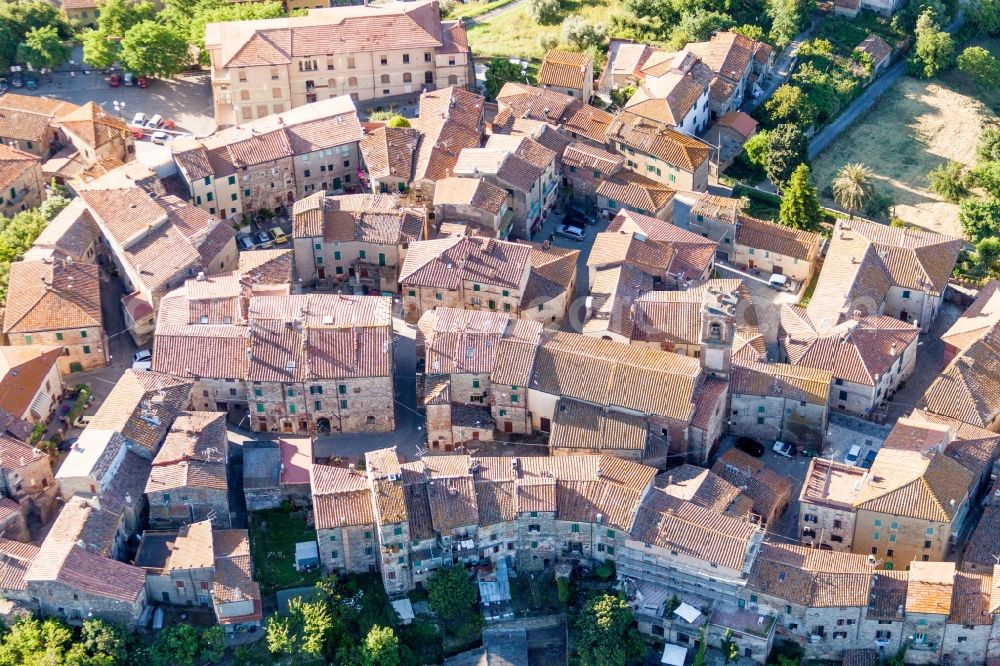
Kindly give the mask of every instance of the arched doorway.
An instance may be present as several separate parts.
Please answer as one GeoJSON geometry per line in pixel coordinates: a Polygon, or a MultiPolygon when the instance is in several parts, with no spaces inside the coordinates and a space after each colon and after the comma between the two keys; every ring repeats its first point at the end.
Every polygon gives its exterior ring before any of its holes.
{"type": "Polygon", "coordinates": [[[326,417],[322,417],[317,420],[316,424],[317,432],[322,434],[326,434],[330,432],[331,428],[330,420],[326,417]]]}

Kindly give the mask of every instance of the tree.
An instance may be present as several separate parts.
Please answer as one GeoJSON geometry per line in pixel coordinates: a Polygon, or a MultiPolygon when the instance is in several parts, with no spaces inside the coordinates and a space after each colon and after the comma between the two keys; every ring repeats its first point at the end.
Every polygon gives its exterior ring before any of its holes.
{"type": "Polygon", "coordinates": [[[791,124],[781,124],[769,132],[768,159],[765,169],[768,178],[779,190],[783,189],[796,167],[807,161],[808,149],[808,141],[801,129],[791,124]]]}
{"type": "Polygon", "coordinates": [[[805,164],[801,164],[794,170],[788,185],[783,194],[779,210],[779,219],[782,224],[791,227],[804,230],[815,230],[823,220],[823,213],[818,201],[816,189],[809,181],[810,175],[809,167],[805,164]]]}
{"type": "Polygon", "coordinates": [[[375,626],[367,634],[364,641],[363,653],[366,666],[399,666],[400,662],[399,649],[399,640],[392,628],[375,626]]]}
{"type": "Polygon", "coordinates": [[[995,126],[987,128],[981,133],[976,152],[977,160],[981,162],[1000,161],[1000,127],[995,126]]]}
{"type": "Polygon", "coordinates": [[[961,202],[959,210],[959,220],[965,236],[975,243],[988,236],[995,236],[1000,235],[1000,198],[990,197],[986,199],[967,198],[961,202]]]}
{"type": "Polygon", "coordinates": [[[83,60],[94,68],[105,69],[118,61],[120,50],[119,41],[109,39],[101,32],[97,30],[87,30],[81,34],[80,40],[83,46],[83,60]]]}
{"type": "Polygon", "coordinates": [[[181,71],[189,63],[189,54],[187,41],[170,28],[160,23],[152,21],[146,21],[130,28],[121,41],[121,59],[128,69],[144,75],[156,75],[169,78],[181,71]]]}
{"type": "Polygon", "coordinates": [[[478,591],[475,585],[471,580],[467,571],[461,566],[441,568],[428,583],[428,601],[432,610],[446,623],[454,621],[469,613],[471,607],[478,602],[478,591]]]}
{"type": "Polygon", "coordinates": [[[918,18],[915,31],[916,37],[914,51],[910,61],[910,71],[916,75],[925,78],[932,78],[950,65],[954,50],[954,43],[950,34],[941,30],[932,10],[925,10],[918,18]]]}
{"type": "Polygon", "coordinates": [[[978,165],[970,171],[968,180],[971,185],[984,189],[991,195],[995,197],[1000,197],[1000,162],[993,161],[991,162],[985,162],[978,165]]]}
{"type": "Polygon", "coordinates": [[[61,194],[52,194],[39,206],[39,212],[45,219],[50,221],[70,203],[70,200],[61,194]]]}
{"type": "Polygon", "coordinates": [[[771,124],[794,123],[804,126],[808,126],[815,122],[818,111],[814,105],[809,101],[805,92],[801,87],[787,83],[779,86],[765,103],[764,108],[768,115],[768,119],[771,124]]]}
{"type": "Polygon", "coordinates": [[[706,660],[707,648],[707,644],[705,627],[703,626],[700,630],[700,639],[698,642],[698,647],[692,661],[692,666],[704,666],[706,660]]]}
{"type": "Polygon", "coordinates": [[[42,666],[48,664],[65,664],[65,657],[71,646],[73,639],[72,631],[56,619],[41,620],[31,617],[18,619],[0,643],[0,666],[42,666]]]}
{"type": "Polygon", "coordinates": [[[932,191],[942,196],[949,201],[957,202],[968,194],[967,182],[969,179],[965,171],[964,165],[955,161],[948,161],[931,170],[928,174],[929,187],[932,191]]]}
{"type": "Polygon", "coordinates": [[[61,40],[68,40],[72,35],[72,30],[60,12],[57,6],[44,0],[27,0],[19,2],[8,2],[0,3],[0,64],[4,69],[18,62],[18,47],[24,43],[28,33],[40,28],[53,27],[61,40]]]}
{"type": "Polygon", "coordinates": [[[24,40],[17,50],[17,56],[19,60],[31,64],[35,67],[52,69],[69,59],[70,49],[65,44],[59,34],[56,26],[45,26],[38,28],[33,28],[25,34],[24,40]]]}
{"type": "Polygon", "coordinates": [[[849,163],[842,167],[838,172],[832,183],[832,187],[835,201],[842,207],[847,209],[852,218],[855,211],[864,210],[874,198],[873,174],[870,168],[860,163],[849,163]]]}
{"type": "Polygon", "coordinates": [[[204,48],[205,26],[209,23],[274,18],[286,15],[282,3],[276,0],[269,0],[262,2],[228,2],[224,0],[170,0],[165,11],[165,22],[175,28],[179,34],[184,35],[187,41],[199,49],[199,61],[203,64],[209,64],[209,53],[204,48]]]}
{"type": "Polygon", "coordinates": [[[728,14],[703,8],[696,8],[690,11],[686,11],[681,14],[680,20],[673,29],[670,40],[671,44],[681,48],[687,43],[707,40],[715,33],[721,30],[727,30],[735,24],[734,19],[728,14]]]}
{"type": "Polygon", "coordinates": [[[978,27],[983,31],[991,35],[996,35],[1000,34],[1000,0],[973,0],[966,6],[966,12],[972,23],[978,27]]]}
{"type": "Polygon", "coordinates": [[[752,40],[763,42],[766,38],[766,34],[764,28],[755,24],[745,24],[733,27],[730,30],[730,31],[744,36],[752,40]]]}
{"type": "Polygon", "coordinates": [[[770,132],[763,130],[758,132],[745,142],[743,147],[746,157],[748,163],[762,170],[765,168],[769,160],[770,142],[770,132]]]}
{"type": "Polygon", "coordinates": [[[739,646],[733,639],[733,634],[731,629],[727,629],[720,643],[724,659],[724,663],[727,664],[736,660],[739,656],[739,646]]]}
{"type": "Polygon", "coordinates": [[[215,626],[203,631],[196,627],[186,624],[177,624],[165,628],[157,635],[155,640],[148,650],[148,661],[151,666],[194,666],[201,663],[218,661],[224,651],[223,633],[220,627],[215,626]]]}
{"type": "Polygon", "coordinates": [[[334,621],[329,607],[325,600],[306,602],[297,597],[289,601],[287,616],[272,615],[267,626],[267,643],[271,652],[277,655],[319,657],[323,654],[326,644],[327,635],[334,626],[334,621]]]}
{"type": "Polygon", "coordinates": [[[984,48],[977,46],[973,46],[965,49],[957,58],[958,69],[979,85],[994,87],[1000,85],[1000,61],[984,48]]]}
{"type": "Polygon", "coordinates": [[[564,20],[561,27],[561,33],[562,41],[575,47],[580,50],[584,50],[591,46],[602,46],[606,39],[607,29],[603,23],[591,23],[577,15],[571,15],[564,20]]]}
{"type": "Polygon", "coordinates": [[[559,17],[561,6],[560,0],[527,0],[526,7],[528,14],[535,22],[546,25],[555,23],[559,17]]]}
{"type": "Polygon", "coordinates": [[[148,0],[103,0],[99,5],[99,14],[96,29],[108,38],[122,38],[133,27],[143,22],[156,20],[156,7],[148,0]]]}
{"type": "Polygon", "coordinates": [[[520,65],[511,61],[510,59],[497,57],[492,59],[487,66],[485,74],[485,82],[487,97],[494,100],[505,83],[510,82],[524,82],[525,76],[520,65]]]}
{"type": "Polygon", "coordinates": [[[591,598],[586,604],[577,620],[578,639],[577,646],[582,666],[624,666],[638,660],[644,652],[644,645],[638,635],[631,609],[622,597],[605,594],[591,598]]]}
{"type": "Polygon", "coordinates": [[[123,666],[129,662],[129,636],[122,626],[97,619],[89,619],[83,622],[79,644],[85,650],[87,654],[95,656],[104,655],[111,658],[110,664],[117,666],[123,666]]]}
{"type": "Polygon", "coordinates": [[[386,123],[388,127],[397,128],[409,128],[411,125],[408,119],[400,115],[396,115],[389,119],[386,123]]]}
{"type": "Polygon", "coordinates": [[[767,7],[767,13],[772,19],[770,38],[778,48],[782,48],[792,41],[801,27],[807,14],[811,9],[812,3],[801,0],[768,0],[767,7]]]}
{"type": "Polygon", "coordinates": [[[636,89],[633,85],[628,85],[626,86],[613,88],[610,93],[610,96],[613,104],[621,108],[628,102],[635,93],[636,89]]]}

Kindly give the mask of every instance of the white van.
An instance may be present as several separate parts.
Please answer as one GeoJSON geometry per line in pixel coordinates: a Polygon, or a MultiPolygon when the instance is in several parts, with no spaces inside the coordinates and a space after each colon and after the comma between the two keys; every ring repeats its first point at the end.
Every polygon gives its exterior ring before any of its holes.
{"type": "Polygon", "coordinates": [[[134,116],[131,125],[142,128],[145,124],[146,119],[146,115],[142,112],[137,112],[134,116]]]}
{"type": "Polygon", "coordinates": [[[861,447],[858,445],[852,445],[849,450],[846,454],[844,458],[844,462],[849,465],[856,465],[858,464],[861,451],[861,447]]]}

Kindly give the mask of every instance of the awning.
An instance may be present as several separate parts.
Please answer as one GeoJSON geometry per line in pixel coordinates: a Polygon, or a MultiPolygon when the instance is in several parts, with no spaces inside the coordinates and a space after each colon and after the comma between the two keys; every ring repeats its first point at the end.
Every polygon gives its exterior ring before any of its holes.
{"type": "Polygon", "coordinates": [[[686,603],[682,603],[672,612],[680,617],[690,624],[695,622],[702,614],[692,606],[686,603]]]}
{"type": "Polygon", "coordinates": [[[660,663],[672,666],[684,666],[688,649],[682,646],[667,643],[664,647],[664,651],[660,663]]]}
{"type": "Polygon", "coordinates": [[[394,610],[401,621],[406,625],[416,617],[413,610],[411,601],[406,598],[390,602],[394,610]]]}

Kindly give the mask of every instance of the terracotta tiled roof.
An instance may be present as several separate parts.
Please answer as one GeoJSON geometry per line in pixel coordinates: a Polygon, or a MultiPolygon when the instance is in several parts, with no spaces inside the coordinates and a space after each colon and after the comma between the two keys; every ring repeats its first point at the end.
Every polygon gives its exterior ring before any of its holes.
{"type": "MultiPolygon", "coordinates": [[[[28,413],[30,407],[34,414],[32,403],[38,391],[51,396],[59,386],[47,388],[44,382],[56,364],[62,352],[62,347],[55,347],[28,345],[0,346],[0,380],[4,388],[0,398],[0,409],[12,414],[23,415],[28,413]]],[[[39,419],[48,415],[43,413],[38,413],[34,416],[39,419]]]]}
{"type": "Polygon", "coordinates": [[[330,529],[347,526],[374,525],[374,519],[371,493],[366,477],[361,473],[333,466],[313,464],[310,475],[316,525],[316,529],[330,529]]]}
{"type": "Polygon", "coordinates": [[[716,121],[716,125],[733,129],[745,139],[749,139],[755,132],[758,124],[752,117],[745,113],[740,111],[732,111],[723,115],[716,121]]]}
{"type": "Polygon", "coordinates": [[[695,400],[695,411],[691,421],[691,427],[707,430],[714,420],[724,418],[720,415],[725,411],[727,402],[729,386],[727,381],[710,376],[699,388],[695,400]]]}
{"type": "Polygon", "coordinates": [[[592,481],[558,481],[556,485],[556,503],[557,519],[564,521],[597,523],[619,530],[628,531],[632,528],[638,506],[642,496],[642,492],[601,480],[592,481]]]}
{"type": "Polygon", "coordinates": [[[145,590],[145,570],[113,560],[70,543],[63,543],[57,548],[49,549],[43,546],[34,562],[29,568],[25,576],[29,584],[36,583],[58,582],[72,589],[121,602],[136,604],[145,590]]]}
{"type": "Polygon", "coordinates": [[[909,576],[905,606],[906,613],[937,614],[945,616],[951,615],[953,588],[955,578],[955,564],[951,562],[930,562],[912,561],[910,565],[909,576]]]}
{"type": "MultiPolygon", "coordinates": [[[[215,24],[209,24],[205,42],[222,46],[221,56],[227,67],[265,66],[308,56],[378,52],[407,49],[439,48],[445,45],[437,2],[422,2],[398,7],[390,6],[340,7],[309,12],[306,16],[215,24]]],[[[463,44],[461,32],[449,24],[448,47],[457,51],[463,44]]]]}
{"type": "Polygon", "coordinates": [[[960,350],[965,349],[985,335],[1000,322],[1000,280],[992,280],[985,285],[980,290],[976,298],[959,319],[954,322],[948,330],[941,337],[942,341],[960,350]]]}
{"type": "Polygon", "coordinates": [[[40,164],[40,159],[32,154],[0,144],[0,187],[5,192],[10,189],[13,183],[26,171],[37,168],[40,164]]]}
{"type": "Polygon", "coordinates": [[[211,534],[214,554],[215,578],[212,591],[213,600],[216,604],[247,600],[254,600],[256,619],[260,619],[259,609],[260,591],[259,586],[252,578],[252,566],[248,532],[244,530],[213,530],[211,534]]]}
{"type": "MultiPolygon", "coordinates": [[[[718,244],[700,236],[675,227],[669,237],[662,235],[659,240],[653,240],[642,234],[622,229],[616,232],[609,231],[600,233],[596,237],[586,264],[593,267],[606,267],[621,263],[628,263],[654,276],[663,278],[669,275],[686,280],[702,279],[713,262],[718,244]]],[[[642,218],[642,216],[629,212],[618,214],[642,218]]]]}
{"type": "Polygon", "coordinates": [[[293,251],[289,249],[271,249],[269,250],[258,250],[251,252],[239,252],[238,273],[255,285],[290,285],[293,277],[293,251]]]}
{"type": "Polygon", "coordinates": [[[473,479],[468,476],[453,478],[433,479],[427,482],[427,492],[434,529],[441,533],[447,534],[456,528],[478,524],[479,518],[473,479]]]}
{"type": "Polygon", "coordinates": [[[567,398],[563,398],[558,401],[549,438],[550,449],[585,449],[615,451],[645,451],[648,429],[645,418],[639,415],[594,405],[567,398]]]}
{"type": "Polygon", "coordinates": [[[567,146],[562,158],[564,166],[568,166],[576,168],[595,170],[603,176],[612,175],[620,171],[624,163],[624,158],[620,155],[593,146],[587,143],[576,141],[567,146]]]}
{"type": "Polygon", "coordinates": [[[737,449],[730,448],[715,463],[712,468],[713,472],[741,489],[753,502],[753,512],[766,519],[780,514],[790,501],[793,485],[787,478],[773,471],[760,461],[737,449]]]}
{"type": "Polygon", "coordinates": [[[579,100],[557,92],[516,82],[507,82],[497,96],[499,111],[497,118],[501,126],[517,117],[544,121],[556,126],[562,127],[565,132],[582,136],[603,145],[606,140],[605,135],[613,117],[607,112],[586,104],[579,100]]]}
{"type": "Polygon", "coordinates": [[[994,327],[978,341],[974,342],[950,363],[941,375],[936,378],[921,399],[919,406],[928,412],[985,428],[991,428],[1000,413],[1000,342],[1000,328],[994,327]]]}
{"type": "Polygon", "coordinates": [[[655,68],[644,68],[645,82],[625,105],[626,109],[635,114],[660,122],[675,126],[681,126],[699,100],[707,91],[713,75],[710,69],[688,51],[682,51],[655,68]]]}
{"type": "Polygon", "coordinates": [[[120,119],[106,113],[92,101],[62,116],[59,122],[60,126],[78,137],[91,147],[98,149],[109,143],[118,140],[124,141],[130,138],[131,134],[129,129],[125,122],[120,119]]]}
{"type": "Polygon", "coordinates": [[[157,492],[182,487],[200,488],[214,490],[224,490],[228,487],[226,470],[228,456],[225,414],[213,412],[184,412],[176,416],[159,452],[154,457],[145,493],[157,492]]]}
{"type": "Polygon", "coordinates": [[[69,257],[75,261],[79,261],[84,258],[84,253],[99,239],[100,231],[81,198],[77,197],[71,200],[70,204],[52,219],[34,242],[33,247],[25,254],[25,259],[29,261],[49,257],[62,259],[69,257]],[[32,256],[36,251],[43,254],[38,257],[32,256]]]}
{"type": "Polygon", "coordinates": [[[396,128],[384,126],[369,133],[360,141],[360,148],[369,174],[378,178],[395,177],[409,183],[413,176],[414,158],[420,136],[419,132],[412,128],[396,128]]]}
{"type": "Polygon", "coordinates": [[[100,282],[97,265],[66,261],[60,259],[51,261],[14,262],[10,267],[8,294],[4,316],[4,332],[8,334],[95,327],[101,327],[103,323],[100,301],[100,282]]]}
{"type": "Polygon", "coordinates": [[[905,607],[908,584],[908,575],[907,571],[889,570],[883,570],[876,573],[873,577],[871,595],[866,615],[867,619],[902,621],[905,607]]]}
{"type": "Polygon", "coordinates": [[[978,570],[992,571],[996,561],[993,554],[1000,553],[1000,505],[988,504],[984,509],[978,524],[971,534],[962,557],[963,569],[972,565],[978,570]]]}
{"type": "Polygon", "coordinates": [[[642,211],[646,213],[655,215],[671,203],[675,195],[676,191],[653,180],[627,170],[618,173],[608,177],[602,178],[596,189],[596,194],[615,202],[619,206],[642,211]]]}
{"type": "Polygon", "coordinates": [[[868,386],[875,386],[882,377],[890,371],[907,349],[917,341],[920,331],[911,324],[889,317],[878,315],[849,320],[834,328],[817,331],[800,324],[801,319],[796,319],[797,309],[784,305],[781,315],[782,338],[778,340],[792,365],[827,370],[839,379],[868,386]]]}
{"type": "Polygon", "coordinates": [[[96,431],[106,430],[118,433],[137,446],[147,451],[149,457],[154,457],[175,417],[188,402],[192,383],[153,371],[138,371],[127,369],[96,413],[88,426],[96,431]]]}
{"type": "Polygon", "coordinates": [[[713,512],[690,502],[675,498],[659,490],[653,490],[647,494],[636,514],[630,536],[633,540],[662,547],[686,556],[694,557],[734,569],[743,569],[756,529],[752,524],[713,512]]]}
{"type": "Polygon", "coordinates": [[[815,260],[819,252],[820,238],[818,234],[791,228],[786,226],[746,216],[740,216],[736,229],[735,244],[767,251],[780,255],[810,262],[815,260]]]}
{"type": "Polygon", "coordinates": [[[631,308],[642,295],[653,290],[654,286],[653,277],[627,262],[610,268],[597,268],[590,289],[590,295],[592,299],[592,313],[588,313],[589,318],[584,325],[583,334],[601,336],[606,332],[613,332],[630,339],[634,335],[636,318],[631,308]]]}
{"type": "Polygon", "coordinates": [[[39,547],[0,537],[0,584],[0,591],[22,591],[28,589],[25,580],[25,574],[39,552],[39,547]]]}
{"type": "Polygon", "coordinates": [[[419,118],[424,121],[434,120],[452,122],[476,131],[480,129],[484,107],[484,98],[479,95],[458,87],[453,86],[422,93],[419,100],[418,113],[419,118]]]}
{"type": "Polygon", "coordinates": [[[436,182],[434,194],[434,205],[452,204],[457,205],[467,205],[484,210],[494,215],[499,215],[508,198],[507,191],[482,179],[453,177],[447,177],[436,182]]]}
{"type": "Polygon", "coordinates": [[[920,452],[892,449],[881,449],[878,454],[855,502],[856,507],[875,512],[906,516],[928,521],[949,522],[955,517],[962,506],[963,501],[971,491],[974,481],[974,474],[944,454],[926,455],[920,452]]]}
{"type": "Polygon", "coordinates": [[[690,215],[695,216],[700,216],[732,225],[736,225],[738,221],[742,216],[742,210],[745,206],[741,199],[719,196],[706,193],[699,196],[696,202],[691,206],[690,215]]]}
{"type": "Polygon", "coordinates": [[[592,74],[593,64],[593,58],[587,53],[557,50],[553,49],[548,51],[543,59],[538,75],[538,84],[544,86],[556,86],[577,89],[583,89],[586,82],[586,74],[589,69],[592,74]]]}
{"type": "Polygon", "coordinates": [[[479,515],[479,524],[484,527],[503,522],[511,521],[516,518],[516,509],[515,486],[514,481],[482,482],[477,481],[475,485],[479,515]]]}
{"type": "Polygon", "coordinates": [[[600,405],[615,406],[651,415],[666,416],[687,422],[693,411],[693,399],[700,368],[697,360],[671,353],[648,349],[567,333],[549,333],[544,335],[536,359],[530,388],[546,393],[570,397],[600,405]]]}
{"type": "Polygon", "coordinates": [[[0,136],[6,139],[31,141],[42,144],[52,122],[64,115],[79,108],[76,104],[43,97],[22,95],[8,92],[0,100],[0,136]]]}
{"type": "Polygon", "coordinates": [[[892,49],[882,38],[874,34],[869,34],[856,48],[856,50],[870,55],[873,62],[876,66],[891,55],[892,49]]]}
{"type": "Polygon", "coordinates": [[[490,373],[494,368],[502,355],[501,342],[505,340],[524,343],[533,347],[538,344],[542,327],[539,323],[513,318],[504,313],[484,311],[474,311],[440,307],[425,313],[418,322],[418,343],[423,345],[428,372],[445,374],[464,373],[490,373]]]}
{"type": "Polygon", "coordinates": [[[741,81],[756,52],[761,48],[771,48],[760,42],[748,38],[740,34],[731,32],[719,32],[712,36],[711,41],[687,45],[714,71],[732,81],[741,81]]]}
{"type": "Polygon", "coordinates": [[[520,289],[525,275],[530,268],[531,248],[525,245],[492,239],[466,237],[424,241],[411,244],[400,272],[400,285],[417,285],[448,289],[456,289],[465,281],[520,289]]]}
{"type": "Polygon", "coordinates": [[[828,402],[830,385],[833,375],[830,371],[777,363],[757,363],[741,361],[733,365],[730,377],[731,392],[735,394],[762,396],[779,396],[787,399],[804,401],[825,406],[828,402]]]}
{"type": "Polygon", "coordinates": [[[740,489],[708,469],[689,464],[685,464],[656,476],[656,487],[676,498],[692,502],[697,505],[719,513],[727,513],[740,494],[740,489]]]}
{"type": "MultiPolygon", "coordinates": [[[[916,289],[933,294],[940,294],[944,292],[963,243],[961,239],[916,229],[892,227],[888,225],[857,219],[850,222],[851,230],[869,241],[874,246],[894,285],[907,289],[916,289]]],[[[842,220],[838,226],[845,229],[845,224],[842,220]]]]}
{"type": "Polygon", "coordinates": [[[678,131],[664,123],[652,120],[624,110],[615,117],[608,130],[607,138],[609,142],[620,144],[662,160],[668,164],[688,172],[694,172],[710,158],[711,147],[696,138],[678,131]]]}

